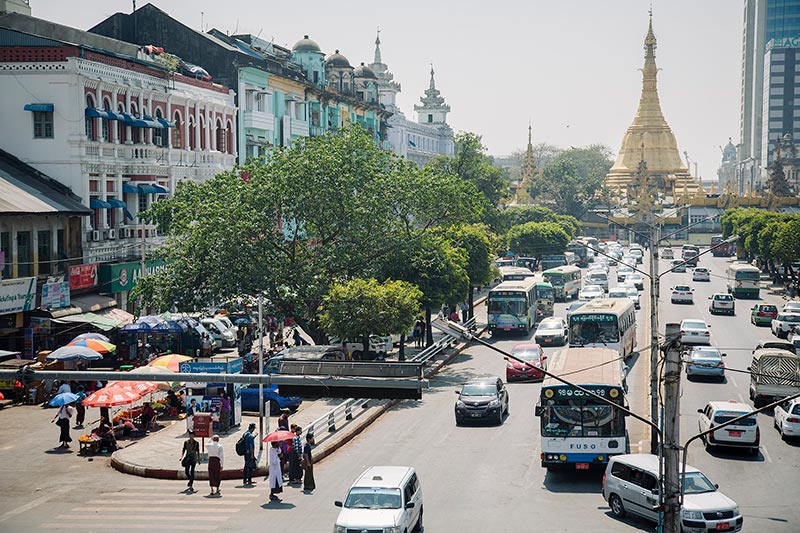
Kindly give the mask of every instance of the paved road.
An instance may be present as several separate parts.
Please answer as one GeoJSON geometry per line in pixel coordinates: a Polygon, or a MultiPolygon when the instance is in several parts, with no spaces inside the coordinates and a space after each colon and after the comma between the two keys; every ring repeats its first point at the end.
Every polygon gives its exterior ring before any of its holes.
{"type": "MultiPolygon", "coordinates": [[[[761,338],[775,338],[768,327],[757,327],[750,324],[750,310],[754,300],[736,300],[736,316],[711,315],[708,310],[708,297],[715,292],[725,292],[724,268],[732,260],[725,258],[715,258],[705,255],[699,264],[712,270],[711,282],[692,282],[692,273],[670,273],[663,276],[660,312],[660,323],[677,322],[684,318],[701,318],[710,323],[712,345],[720,348],[726,356],[727,377],[724,383],[712,381],[686,381],[685,374],[682,381],[681,416],[681,443],[698,432],[698,409],[703,407],[708,401],[729,400],[743,401],[752,405],[748,397],[749,378],[747,374],[730,372],[731,369],[745,370],[750,363],[752,349],[761,338]],[[695,288],[694,305],[671,305],[669,288],[677,283],[687,283],[695,288]]],[[[688,462],[704,471],[712,480],[720,485],[719,489],[739,503],[744,516],[747,531],[770,532],[800,531],[800,511],[795,494],[800,478],[800,442],[783,442],[774,427],[772,417],[762,413],[758,420],[761,433],[761,454],[752,457],[745,451],[713,451],[710,455],[698,441],[690,446],[688,462]]],[[[761,298],[780,307],[785,302],[782,298],[761,290],[761,298]]],[[[666,269],[666,262],[661,261],[661,269],[666,269]]]]}

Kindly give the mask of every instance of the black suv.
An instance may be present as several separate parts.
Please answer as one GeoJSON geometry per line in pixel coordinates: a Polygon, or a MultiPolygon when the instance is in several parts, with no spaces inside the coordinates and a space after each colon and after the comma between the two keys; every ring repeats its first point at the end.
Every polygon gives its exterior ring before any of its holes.
{"type": "Polygon", "coordinates": [[[506,388],[501,378],[494,376],[467,381],[457,393],[459,397],[455,405],[456,426],[464,422],[474,420],[486,420],[495,421],[498,425],[503,423],[504,415],[508,413],[509,407],[509,396],[506,388]]]}

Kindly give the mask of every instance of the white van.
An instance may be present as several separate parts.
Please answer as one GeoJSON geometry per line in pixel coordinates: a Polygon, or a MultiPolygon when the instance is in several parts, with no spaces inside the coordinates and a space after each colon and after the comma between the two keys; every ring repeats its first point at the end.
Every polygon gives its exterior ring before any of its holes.
{"type": "Polygon", "coordinates": [[[414,531],[422,531],[423,511],[422,489],[415,471],[412,467],[396,466],[374,466],[367,469],[352,485],[344,502],[336,500],[335,505],[341,508],[332,532],[337,533],[372,531],[407,533],[414,531]]]}
{"type": "Polygon", "coordinates": [[[233,332],[228,329],[221,321],[215,318],[203,318],[200,323],[206,328],[213,339],[221,341],[223,347],[231,347],[236,345],[236,338],[233,332]]]}
{"type": "Polygon", "coordinates": [[[605,272],[597,270],[592,270],[586,274],[584,280],[585,285],[597,285],[603,288],[604,292],[608,292],[609,288],[608,276],[605,272]]]}
{"type": "Polygon", "coordinates": [[[238,326],[234,325],[230,319],[227,315],[216,315],[214,318],[220,321],[226,328],[232,332],[236,339],[238,331],[238,326]]]}
{"type": "MultiPolygon", "coordinates": [[[[660,497],[658,456],[650,454],[624,454],[610,457],[602,482],[602,496],[608,503],[613,515],[621,519],[628,513],[637,515],[654,522],[658,522],[658,509],[660,497]]],[[[743,517],[735,501],[718,491],[717,486],[696,468],[687,465],[684,483],[684,500],[681,512],[681,530],[685,532],[698,533],[712,531],[738,532],[743,528],[743,517]]]]}

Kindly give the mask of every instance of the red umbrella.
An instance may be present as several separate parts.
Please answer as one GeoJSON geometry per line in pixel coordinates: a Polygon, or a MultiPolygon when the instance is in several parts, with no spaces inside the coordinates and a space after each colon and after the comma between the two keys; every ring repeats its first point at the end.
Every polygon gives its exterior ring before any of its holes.
{"type": "Polygon", "coordinates": [[[107,386],[97,391],[96,391],[83,400],[83,405],[89,407],[109,407],[128,404],[140,399],[141,395],[131,390],[116,386],[107,386]]]}
{"type": "Polygon", "coordinates": [[[290,440],[296,436],[294,432],[283,430],[278,430],[268,434],[263,438],[263,442],[270,442],[290,440]]]}
{"type": "Polygon", "coordinates": [[[112,386],[118,387],[135,392],[140,395],[144,395],[158,389],[158,384],[148,381],[112,381],[107,384],[107,387],[112,386]]]}

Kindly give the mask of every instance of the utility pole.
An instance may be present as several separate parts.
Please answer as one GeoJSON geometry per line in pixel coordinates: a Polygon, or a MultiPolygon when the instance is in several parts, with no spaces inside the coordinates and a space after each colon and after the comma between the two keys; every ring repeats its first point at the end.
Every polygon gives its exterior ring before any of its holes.
{"type": "MultiPolygon", "coordinates": [[[[259,356],[259,375],[263,375],[263,364],[264,350],[263,341],[264,337],[263,320],[263,295],[259,294],[258,301],[258,314],[259,356]]],[[[264,424],[264,407],[263,384],[259,382],[258,389],[259,419],[259,449],[261,453],[263,450],[264,424]]]]}
{"type": "Polygon", "coordinates": [[[664,469],[663,489],[664,493],[664,533],[681,533],[680,502],[682,481],[680,477],[680,397],[681,362],[680,324],[667,324],[666,332],[667,342],[663,345],[666,356],[664,382],[664,423],[663,430],[664,442],[663,447],[664,469]]]}

